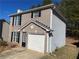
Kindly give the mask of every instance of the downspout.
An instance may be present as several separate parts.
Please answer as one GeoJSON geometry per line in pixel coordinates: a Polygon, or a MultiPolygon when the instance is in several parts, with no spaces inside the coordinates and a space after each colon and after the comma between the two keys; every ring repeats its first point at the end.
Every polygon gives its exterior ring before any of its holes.
{"type": "MultiPolygon", "coordinates": [[[[53,30],[53,26],[52,22],[53,24],[53,20],[52,16],[53,16],[52,12],[53,12],[51,8],[50,10],[50,29],[53,30]]],[[[50,36],[49,39],[49,45],[50,43],[49,48],[50,51],[48,52],[52,53],[52,45],[51,47],[52,44],[51,39],[52,41],[52,36],[50,36]]]]}

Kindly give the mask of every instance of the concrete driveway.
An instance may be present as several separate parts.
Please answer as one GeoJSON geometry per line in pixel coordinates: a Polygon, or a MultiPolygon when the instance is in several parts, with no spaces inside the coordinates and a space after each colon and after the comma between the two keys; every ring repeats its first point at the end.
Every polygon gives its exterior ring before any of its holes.
{"type": "Polygon", "coordinates": [[[13,48],[15,49],[8,50],[1,53],[0,54],[0,59],[39,59],[43,56],[45,55],[42,53],[41,53],[34,51],[23,48],[13,48]]]}

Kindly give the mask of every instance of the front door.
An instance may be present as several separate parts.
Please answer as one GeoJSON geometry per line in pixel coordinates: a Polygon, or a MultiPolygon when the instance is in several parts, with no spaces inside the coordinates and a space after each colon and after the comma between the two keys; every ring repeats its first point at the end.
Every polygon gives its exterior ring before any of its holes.
{"type": "Polygon", "coordinates": [[[24,32],[22,34],[22,47],[26,47],[27,41],[27,34],[28,33],[24,32]]]}

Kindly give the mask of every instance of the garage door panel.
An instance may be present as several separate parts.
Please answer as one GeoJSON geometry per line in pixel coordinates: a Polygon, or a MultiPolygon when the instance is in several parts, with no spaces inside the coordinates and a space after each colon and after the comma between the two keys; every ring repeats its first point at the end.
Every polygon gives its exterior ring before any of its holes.
{"type": "Polygon", "coordinates": [[[44,47],[45,35],[35,35],[29,34],[28,37],[28,48],[34,50],[41,52],[44,52],[44,47]]]}

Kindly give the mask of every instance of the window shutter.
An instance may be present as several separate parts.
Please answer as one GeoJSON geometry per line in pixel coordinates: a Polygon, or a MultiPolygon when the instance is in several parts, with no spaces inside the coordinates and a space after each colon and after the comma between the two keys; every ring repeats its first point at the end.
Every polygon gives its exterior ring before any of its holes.
{"type": "Polygon", "coordinates": [[[31,12],[31,18],[33,18],[33,12],[31,12]]]}
{"type": "Polygon", "coordinates": [[[41,17],[41,11],[39,11],[39,17],[41,17]]]}
{"type": "Polygon", "coordinates": [[[14,18],[13,16],[12,24],[14,27],[14,18]]]}
{"type": "Polygon", "coordinates": [[[22,18],[20,14],[20,18],[19,25],[21,25],[21,19],[22,21],[21,17],[22,18]]]}
{"type": "Polygon", "coordinates": [[[13,31],[11,34],[11,43],[13,39],[13,31]]]}

